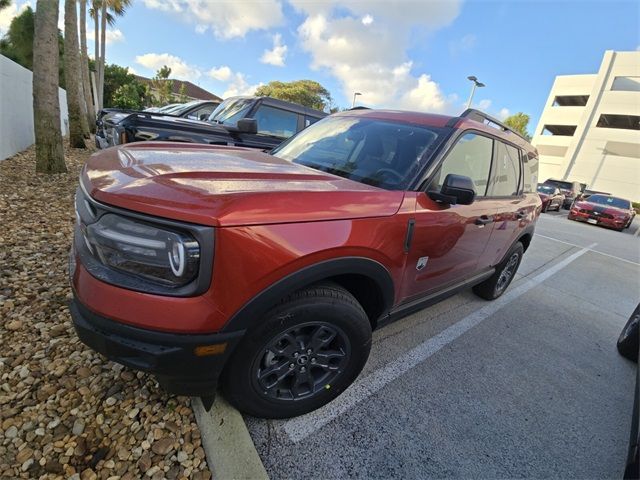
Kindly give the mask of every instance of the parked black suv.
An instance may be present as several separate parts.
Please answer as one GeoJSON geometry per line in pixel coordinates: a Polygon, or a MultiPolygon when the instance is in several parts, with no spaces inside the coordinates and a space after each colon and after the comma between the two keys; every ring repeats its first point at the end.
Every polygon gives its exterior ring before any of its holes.
{"type": "Polygon", "coordinates": [[[137,112],[122,116],[106,116],[103,121],[103,128],[108,146],[147,140],[188,142],[221,145],[233,145],[265,149],[271,149],[289,137],[327,115],[325,112],[269,97],[232,97],[221,103],[205,121],[182,118],[147,112],[137,112]]]}
{"type": "Polygon", "coordinates": [[[97,116],[96,125],[96,135],[95,140],[97,148],[106,148],[111,146],[107,138],[110,132],[108,130],[125,118],[133,114],[150,114],[185,118],[197,120],[206,120],[221,102],[217,101],[203,100],[196,100],[190,102],[179,104],[173,104],[167,107],[163,107],[161,112],[144,111],[127,109],[107,108],[100,110],[97,116]]]}

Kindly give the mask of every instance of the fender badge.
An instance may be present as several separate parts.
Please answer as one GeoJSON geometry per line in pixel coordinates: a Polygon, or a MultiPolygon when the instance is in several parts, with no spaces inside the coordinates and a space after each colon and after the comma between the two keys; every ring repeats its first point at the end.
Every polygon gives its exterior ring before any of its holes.
{"type": "Polygon", "coordinates": [[[420,257],[417,262],[416,266],[416,270],[420,271],[426,267],[429,257],[427,256],[423,257],[420,257]]]}

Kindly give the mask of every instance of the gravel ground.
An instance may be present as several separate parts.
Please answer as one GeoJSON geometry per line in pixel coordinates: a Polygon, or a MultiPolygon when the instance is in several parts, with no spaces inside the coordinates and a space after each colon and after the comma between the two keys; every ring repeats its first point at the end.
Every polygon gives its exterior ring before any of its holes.
{"type": "Polygon", "coordinates": [[[66,160],[70,173],[48,176],[35,173],[35,150],[31,148],[0,163],[0,478],[53,478],[96,479],[176,478],[209,479],[210,475],[195,419],[187,397],[169,396],[159,388],[153,378],[108,361],[83,345],[77,338],[73,329],[67,304],[71,296],[67,275],[67,260],[74,220],[73,198],[80,169],[91,151],[67,150],[66,160]]]}

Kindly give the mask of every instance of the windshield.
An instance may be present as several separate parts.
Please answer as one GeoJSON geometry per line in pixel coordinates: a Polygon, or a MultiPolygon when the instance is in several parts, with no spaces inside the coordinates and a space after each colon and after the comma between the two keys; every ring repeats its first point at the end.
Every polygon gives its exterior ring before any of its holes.
{"type": "Polygon", "coordinates": [[[164,112],[162,113],[166,113],[179,116],[187,110],[189,109],[193,106],[198,104],[202,102],[199,101],[194,101],[183,104],[178,104],[172,107],[162,111],[164,112]]]}
{"type": "Polygon", "coordinates": [[[631,209],[630,201],[619,198],[610,196],[599,195],[595,194],[588,197],[588,202],[603,205],[624,209],[631,209]]]}
{"type": "Polygon", "coordinates": [[[252,98],[239,98],[237,97],[228,99],[221,103],[212,113],[208,119],[209,122],[215,122],[227,125],[235,126],[238,120],[246,117],[254,101],[252,98]]]}
{"type": "Polygon", "coordinates": [[[176,108],[176,107],[180,107],[182,104],[177,103],[175,104],[170,104],[157,109],[156,111],[158,112],[167,113],[176,108]]]}
{"type": "Polygon", "coordinates": [[[440,130],[393,122],[359,117],[338,116],[327,117],[304,130],[271,152],[274,156],[322,171],[363,183],[391,190],[405,189],[413,177],[417,168],[423,164],[423,153],[429,148],[435,146],[440,137],[440,130]]]}
{"type": "Polygon", "coordinates": [[[555,180],[548,180],[544,183],[558,187],[560,189],[568,190],[572,190],[573,186],[571,182],[567,182],[555,180]]]}
{"type": "Polygon", "coordinates": [[[538,192],[546,194],[553,194],[555,190],[556,187],[555,186],[545,185],[538,185],[537,190],[538,192]]]}

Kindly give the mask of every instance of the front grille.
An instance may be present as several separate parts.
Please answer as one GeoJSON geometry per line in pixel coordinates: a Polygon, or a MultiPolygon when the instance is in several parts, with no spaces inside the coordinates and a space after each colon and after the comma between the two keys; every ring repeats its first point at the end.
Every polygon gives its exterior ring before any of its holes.
{"type": "Polygon", "coordinates": [[[592,210],[584,209],[580,209],[580,213],[589,214],[592,218],[613,219],[613,215],[607,213],[594,211],[592,210]]]}

